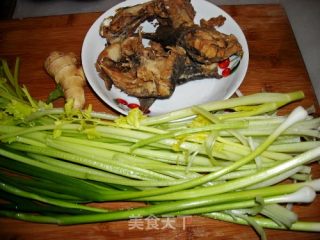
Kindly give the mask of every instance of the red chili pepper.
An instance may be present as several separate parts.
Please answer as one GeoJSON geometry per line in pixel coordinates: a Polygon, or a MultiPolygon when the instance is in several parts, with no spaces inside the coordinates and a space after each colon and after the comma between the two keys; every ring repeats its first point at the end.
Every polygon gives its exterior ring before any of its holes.
{"type": "Polygon", "coordinates": [[[138,104],[134,103],[129,103],[127,106],[132,109],[135,108],[140,108],[140,106],[138,104]]]}
{"type": "Polygon", "coordinates": [[[229,68],[225,68],[222,72],[222,76],[225,77],[229,76],[231,73],[231,69],[229,68]]]}
{"type": "Polygon", "coordinates": [[[118,104],[127,105],[128,105],[127,101],[121,98],[117,98],[116,101],[118,104]]]}
{"type": "Polygon", "coordinates": [[[228,58],[224,60],[219,62],[218,65],[220,68],[224,69],[228,67],[230,63],[230,62],[229,58],[228,58]]]}

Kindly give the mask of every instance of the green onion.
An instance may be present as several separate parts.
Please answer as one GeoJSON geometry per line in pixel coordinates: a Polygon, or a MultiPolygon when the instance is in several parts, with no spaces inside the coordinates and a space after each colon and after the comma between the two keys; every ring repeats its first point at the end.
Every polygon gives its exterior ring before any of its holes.
{"type": "Polygon", "coordinates": [[[309,204],[317,197],[315,192],[320,191],[320,179],[312,180],[311,171],[312,163],[320,159],[320,118],[314,117],[301,107],[297,107],[288,115],[278,116],[276,112],[286,105],[303,98],[304,94],[300,91],[288,93],[260,93],[203,104],[157,116],[149,117],[145,116],[137,109],[132,110],[127,116],[117,116],[93,111],[91,106],[83,110],[72,109],[72,102],[67,102],[63,108],[56,108],[51,104],[34,99],[25,87],[21,88],[18,82],[19,59],[17,60],[12,74],[5,60],[0,61],[0,198],[6,201],[1,205],[0,216],[35,222],[65,225],[129,219],[133,216],[147,217],[151,215],[162,216],[200,215],[229,222],[251,225],[263,239],[267,238],[262,228],[287,229],[301,231],[320,231],[320,224],[316,222],[300,222],[296,214],[278,204],[309,204]],[[109,210],[96,207],[87,203],[115,201],[145,202],[143,206],[134,208],[109,210]]]}

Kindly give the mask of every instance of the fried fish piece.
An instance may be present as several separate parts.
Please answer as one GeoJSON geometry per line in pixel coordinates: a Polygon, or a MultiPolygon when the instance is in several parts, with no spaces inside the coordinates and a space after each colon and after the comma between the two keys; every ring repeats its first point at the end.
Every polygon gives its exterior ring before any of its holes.
{"type": "Polygon", "coordinates": [[[133,35],[142,22],[146,21],[147,19],[151,20],[155,18],[154,7],[154,1],[150,1],[142,4],[138,4],[133,6],[120,8],[116,10],[116,14],[113,16],[107,18],[101,23],[100,28],[100,35],[106,39],[108,44],[111,44],[119,41],[123,41],[126,38],[133,35]]]}
{"type": "Polygon", "coordinates": [[[107,46],[103,53],[98,60],[98,68],[115,86],[124,91],[129,95],[141,98],[167,98],[171,96],[175,88],[175,81],[180,75],[183,68],[185,53],[183,49],[178,47],[173,48],[169,51],[164,51],[160,44],[154,43],[147,47],[142,44],[142,39],[136,36],[132,36],[123,41],[107,46]]]}
{"type": "Polygon", "coordinates": [[[195,61],[206,64],[216,63],[223,60],[228,58],[233,55],[242,56],[243,52],[242,47],[237,38],[232,34],[228,35],[220,32],[213,28],[207,28],[196,26],[194,26],[182,32],[178,40],[177,44],[185,49],[189,56],[195,61]]]}
{"type": "Polygon", "coordinates": [[[154,0],[154,7],[155,17],[158,21],[160,26],[166,26],[164,25],[171,26],[173,29],[177,29],[181,27],[192,26],[194,23],[194,18],[196,13],[190,1],[191,0],[154,0]]]}
{"type": "Polygon", "coordinates": [[[100,27],[100,35],[105,38],[109,44],[124,40],[124,39],[133,35],[141,24],[146,21],[154,21],[156,18],[161,26],[169,25],[176,29],[183,26],[189,26],[193,25],[193,21],[195,16],[195,12],[189,0],[154,0],[143,4],[139,4],[129,7],[125,7],[117,9],[116,14],[113,16],[106,18],[102,23],[100,27]]]}
{"type": "Polygon", "coordinates": [[[206,28],[212,28],[219,27],[223,25],[226,19],[224,16],[220,15],[216,17],[213,17],[207,20],[203,19],[200,20],[200,26],[206,28]]]}

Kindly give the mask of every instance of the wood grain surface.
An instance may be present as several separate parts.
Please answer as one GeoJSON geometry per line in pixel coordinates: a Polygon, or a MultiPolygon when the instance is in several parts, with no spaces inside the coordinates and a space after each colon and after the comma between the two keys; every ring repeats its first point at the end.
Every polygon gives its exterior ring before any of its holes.
{"type": "MultiPolygon", "coordinates": [[[[290,25],[284,11],[280,5],[240,5],[236,6],[222,6],[239,24],[247,37],[250,53],[250,58],[248,72],[240,89],[245,95],[261,91],[278,92],[287,92],[299,90],[303,90],[306,96],[303,100],[284,108],[283,112],[287,112],[297,105],[308,107],[314,104],[319,109],[314,92],[290,25]]],[[[82,14],[33,18],[20,20],[0,21],[0,56],[12,62],[19,56],[21,60],[20,80],[29,88],[32,95],[40,99],[46,99],[47,95],[54,87],[54,82],[46,73],[43,67],[43,62],[52,50],[71,51],[80,54],[82,43],[85,35],[92,23],[99,17],[100,13],[87,13],[82,14]]],[[[132,226],[132,221],[127,221],[69,226],[60,226],[30,223],[8,219],[0,219],[0,239],[24,239],[28,240],[65,239],[92,239],[96,240],[105,239],[210,239],[259,239],[254,231],[249,227],[212,220],[201,217],[187,217],[189,218],[163,219],[158,221],[158,227],[146,226],[147,222],[140,228],[132,226]],[[165,227],[165,221],[171,221],[169,226],[165,227]]],[[[267,230],[268,239],[292,240],[297,239],[311,240],[320,239],[320,233],[309,233],[272,230],[267,230]]],[[[320,221],[320,196],[310,205],[299,206],[294,208],[301,220],[320,221]]],[[[96,96],[88,85],[86,91],[87,104],[91,103],[96,111],[114,112],[96,96]]],[[[314,177],[320,177],[319,165],[314,165],[313,173],[314,177]]],[[[113,203],[113,207],[129,206],[129,203],[113,203]]],[[[63,103],[58,101],[58,105],[63,103]]]]}

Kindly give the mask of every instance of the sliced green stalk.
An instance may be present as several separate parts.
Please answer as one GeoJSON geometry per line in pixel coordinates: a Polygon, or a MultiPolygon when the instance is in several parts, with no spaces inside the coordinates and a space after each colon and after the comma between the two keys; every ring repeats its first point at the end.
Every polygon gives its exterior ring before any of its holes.
{"type": "Polygon", "coordinates": [[[87,194],[80,191],[69,186],[65,185],[59,185],[54,182],[44,181],[46,180],[41,179],[27,178],[27,179],[22,177],[6,175],[0,173],[0,177],[1,181],[2,181],[16,187],[21,188],[27,191],[29,189],[30,189],[35,193],[43,192],[44,189],[46,192],[44,195],[67,200],[67,199],[76,201],[80,200],[89,199],[87,194]]]}
{"type": "Polygon", "coordinates": [[[78,145],[70,143],[52,139],[47,139],[47,145],[56,149],[77,155],[87,158],[87,164],[92,162],[89,166],[93,167],[97,167],[98,162],[105,163],[103,168],[101,164],[100,169],[116,173],[117,174],[122,175],[133,178],[144,180],[158,179],[159,180],[172,180],[172,178],[166,176],[161,174],[155,173],[155,172],[138,167],[121,162],[113,160],[114,152],[102,149],[95,148],[88,146],[82,146],[80,149],[78,145]],[[96,161],[96,165],[94,165],[92,161],[96,161]],[[110,165],[109,169],[107,165],[110,165]]]}
{"type": "Polygon", "coordinates": [[[286,228],[290,228],[294,222],[297,222],[298,218],[298,216],[294,213],[286,208],[281,206],[277,204],[272,204],[270,205],[265,205],[262,210],[261,213],[261,214],[270,218],[274,221],[280,225],[284,225],[286,228]]]}
{"type": "Polygon", "coordinates": [[[16,219],[21,220],[32,222],[41,223],[45,223],[58,224],[59,222],[56,216],[45,216],[36,214],[32,214],[21,212],[4,210],[0,210],[0,215],[2,216],[16,219]]]}
{"type": "MultiPolygon", "coordinates": [[[[296,231],[316,232],[320,232],[320,222],[312,222],[298,221],[294,223],[293,223],[289,229],[289,230],[296,231]]],[[[204,214],[204,216],[218,220],[240,224],[244,225],[248,225],[248,223],[242,219],[237,217],[234,218],[227,214],[220,212],[216,212],[212,213],[204,214]]],[[[265,228],[278,229],[286,229],[284,225],[279,225],[272,220],[267,218],[259,217],[249,217],[249,218],[254,220],[255,221],[261,226],[265,228]]]]}
{"type": "Polygon", "coordinates": [[[320,146],[320,141],[307,141],[303,142],[293,143],[283,144],[279,144],[271,145],[268,149],[268,150],[276,152],[287,153],[298,153],[310,150],[319,146],[320,146]]]}
{"type": "MultiPolygon", "coordinates": [[[[170,202],[162,203],[145,207],[141,207],[133,209],[117,211],[107,213],[99,214],[95,214],[76,216],[57,216],[57,220],[58,224],[66,225],[67,224],[75,224],[95,222],[109,221],[127,219],[133,216],[139,216],[141,217],[153,215],[157,215],[170,212],[200,207],[211,205],[220,201],[226,201],[226,194],[214,197],[210,196],[195,198],[197,199],[185,200],[170,202]]],[[[290,189],[294,191],[302,186],[299,184],[292,184],[285,186],[276,186],[270,191],[260,190],[261,196],[267,196],[268,194],[275,195],[277,190],[283,193],[288,192],[290,189]]],[[[229,192],[229,200],[236,198],[237,200],[241,199],[241,195],[244,199],[248,199],[248,191],[247,194],[238,195],[237,193],[233,193],[233,197],[229,192]]],[[[257,195],[257,190],[255,190],[250,192],[253,194],[257,195]]]]}
{"type": "Polygon", "coordinates": [[[256,219],[251,218],[248,216],[244,214],[236,214],[232,212],[232,213],[233,214],[227,213],[233,217],[239,217],[237,218],[242,219],[250,225],[257,233],[260,237],[261,240],[267,240],[266,234],[262,226],[259,225],[255,220],[256,219]]]}
{"type": "MultiPolygon", "coordinates": [[[[57,126],[55,125],[47,125],[45,126],[34,126],[36,127],[22,129],[15,132],[7,133],[9,134],[4,134],[0,136],[0,141],[5,139],[17,136],[22,135],[29,133],[46,130],[53,130],[57,128],[57,126]]],[[[63,129],[72,130],[77,130],[79,129],[79,125],[73,124],[64,124],[63,127],[63,129]]],[[[7,126],[0,126],[0,131],[5,131],[5,127],[7,126]]]]}
{"type": "MultiPolygon", "coordinates": [[[[197,106],[193,106],[192,109],[195,113],[200,114],[204,117],[206,118],[213,123],[221,123],[221,121],[220,119],[215,117],[214,115],[202,108],[197,106]]],[[[246,138],[240,134],[235,130],[229,129],[231,130],[227,130],[228,132],[240,141],[243,145],[248,146],[248,142],[246,138]]]]}
{"type": "MultiPolygon", "coordinates": [[[[231,98],[226,100],[211,102],[199,106],[208,111],[214,111],[231,108],[238,106],[245,105],[254,105],[272,102],[282,102],[286,104],[290,102],[301,99],[305,96],[302,91],[296,91],[298,92],[293,92],[285,94],[271,93],[259,93],[241,97],[235,98],[231,98]]],[[[191,108],[184,109],[157,116],[147,118],[141,121],[141,125],[153,125],[171,121],[173,120],[180,119],[194,115],[194,114],[191,108]]]]}
{"type": "Polygon", "coordinates": [[[112,178],[125,179],[124,177],[96,169],[87,167],[69,162],[59,160],[59,159],[54,158],[34,153],[27,153],[28,157],[29,156],[33,159],[51,165],[59,167],[62,169],[71,170],[81,172],[87,175],[87,176],[94,175],[98,175],[101,177],[108,178],[112,178]]]}
{"type": "MultiPolygon", "coordinates": [[[[150,158],[154,160],[164,161],[170,163],[177,164],[181,164],[186,165],[183,154],[179,152],[171,152],[164,150],[155,150],[143,148],[135,149],[134,155],[150,158]]],[[[60,137],[61,140],[66,141],[72,143],[84,145],[99,148],[111,150],[118,152],[125,153],[130,153],[131,150],[129,146],[120,145],[101,142],[95,141],[93,140],[89,141],[82,139],[78,139],[67,137],[60,137]]],[[[211,165],[208,159],[204,157],[196,156],[195,159],[195,164],[200,165],[207,166],[211,165]]]]}
{"type": "Polygon", "coordinates": [[[65,170],[55,166],[51,166],[47,164],[33,160],[27,157],[20,155],[16,153],[11,152],[7,150],[3,149],[0,148],[0,155],[19,162],[24,163],[28,165],[34,166],[39,168],[48,170],[53,172],[71,176],[75,177],[84,178],[84,174],[80,174],[79,172],[71,171],[72,170],[63,171],[65,170]]]}
{"type": "Polygon", "coordinates": [[[81,209],[94,212],[108,212],[108,210],[97,208],[90,207],[77,204],[75,204],[59,200],[48,197],[41,196],[30,192],[25,191],[16,187],[11,186],[3,182],[0,182],[0,188],[1,190],[18,196],[27,198],[31,199],[50,204],[61,207],[80,209],[81,209]]]}
{"type": "MultiPolygon", "coordinates": [[[[284,219],[280,222],[286,222],[285,219],[287,217],[292,221],[286,226],[289,226],[298,219],[292,219],[292,214],[287,215],[281,208],[270,206],[280,203],[309,203],[313,201],[316,197],[316,193],[314,189],[308,186],[304,186],[296,191],[288,194],[281,193],[280,195],[276,195],[272,196],[264,195],[263,201],[263,205],[267,206],[263,213],[277,214],[278,209],[281,216],[282,213],[284,219]]],[[[241,200],[241,196],[235,201],[231,201],[228,197],[232,194],[222,194],[218,197],[227,197],[223,203],[219,203],[218,201],[214,204],[204,207],[200,208],[196,208],[175,212],[169,214],[173,216],[182,215],[190,215],[208,213],[217,211],[228,210],[240,209],[245,208],[251,208],[255,207],[259,205],[255,199],[257,196],[262,197],[261,192],[259,189],[254,197],[251,192],[243,191],[238,191],[242,194],[248,193],[249,195],[247,199],[251,200],[241,200]]],[[[265,189],[268,190],[268,188],[265,189]]]]}
{"type": "MultiPolygon", "coordinates": [[[[241,111],[232,112],[228,114],[224,114],[219,116],[220,121],[221,120],[224,120],[234,118],[240,118],[252,116],[261,115],[261,114],[271,112],[276,110],[282,106],[286,104],[286,102],[270,102],[268,103],[264,103],[258,106],[256,106],[252,108],[249,107],[250,110],[244,111],[239,110],[241,111]]],[[[244,108],[246,107],[245,105],[244,108]]]]}
{"type": "Polygon", "coordinates": [[[76,214],[91,213],[91,211],[86,211],[79,209],[72,209],[61,207],[51,205],[42,203],[38,203],[33,200],[19,197],[8,193],[6,192],[0,191],[0,197],[10,203],[0,205],[0,209],[4,210],[15,211],[33,212],[42,213],[53,213],[72,214],[76,214]]]}
{"type": "Polygon", "coordinates": [[[269,186],[276,184],[292,176],[298,172],[302,170],[303,166],[298,166],[294,168],[293,168],[278,174],[267,179],[258,183],[254,184],[251,185],[246,188],[250,189],[254,189],[269,186]]]}
{"type": "Polygon", "coordinates": [[[143,139],[132,145],[131,149],[133,150],[145,145],[152,143],[157,142],[164,139],[176,137],[184,135],[202,132],[205,132],[215,130],[230,129],[243,128],[247,126],[247,122],[237,122],[236,124],[220,123],[216,124],[212,124],[210,125],[197,128],[190,128],[182,130],[176,132],[172,132],[164,134],[160,134],[144,139],[143,139]]]}
{"type": "Polygon", "coordinates": [[[204,196],[214,194],[218,194],[239,189],[245,187],[254,185],[256,183],[262,182],[290,170],[298,167],[301,165],[309,163],[317,159],[320,155],[320,147],[314,149],[299,155],[292,159],[269,168],[258,172],[249,176],[234,180],[224,183],[210,187],[180,191],[173,194],[165,194],[160,196],[156,196],[148,198],[150,200],[156,201],[173,200],[191,198],[194,196],[204,196]]]}
{"type": "MultiPolygon", "coordinates": [[[[38,161],[33,160],[17,154],[12,153],[6,150],[0,149],[0,155],[2,155],[18,161],[22,162],[45,169],[47,169],[51,171],[63,173],[63,174],[80,178],[87,179],[109,183],[131,186],[164,186],[177,185],[187,181],[185,179],[175,180],[150,180],[142,181],[138,180],[113,178],[107,178],[97,175],[75,171],[70,169],[63,169],[53,165],[49,165],[38,161]]],[[[38,153],[49,156],[60,157],[64,159],[96,168],[103,170],[110,170],[111,167],[109,165],[87,158],[82,158],[82,157],[48,148],[42,148],[34,146],[25,146],[16,144],[12,144],[8,146],[17,149],[27,151],[34,153],[38,153]]],[[[131,172],[127,170],[125,171],[131,172]]]]}
{"type": "Polygon", "coordinates": [[[64,171],[58,172],[51,171],[39,167],[33,166],[30,164],[17,161],[12,161],[12,159],[8,160],[9,159],[0,158],[0,166],[10,170],[11,171],[22,173],[26,175],[42,179],[45,181],[51,181],[61,185],[65,185],[75,189],[81,189],[82,193],[86,193],[89,196],[93,196],[98,197],[102,194],[109,194],[110,188],[99,186],[95,184],[86,182],[86,181],[63,174],[61,173],[64,171]]]}
{"type": "MultiPolygon", "coordinates": [[[[211,181],[248,163],[253,160],[256,156],[260,155],[263,151],[267,149],[270,144],[285,130],[291,125],[306,118],[307,114],[305,110],[301,107],[299,107],[294,110],[284,122],[260,145],[252,152],[248,155],[242,159],[216,172],[212,173],[206,175],[189,181],[181,184],[164,188],[158,189],[147,190],[142,192],[137,192],[131,193],[127,192],[116,196],[110,196],[110,200],[122,200],[126,199],[144,197],[175,192],[174,198],[182,196],[180,191],[178,195],[176,192],[182,190],[194,187],[205,183],[211,181]]],[[[261,181],[270,175],[264,173],[266,172],[261,172],[258,178],[253,177],[248,179],[247,181],[244,177],[242,181],[239,178],[239,183],[232,185],[229,184],[224,191],[223,187],[216,188],[216,190],[212,190],[220,193],[228,191],[228,189],[232,190],[237,189],[251,183],[249,181],[255,182],[261,181]]],[[[320,156],[320,148],[317,150],[313,150],[308,154],[304,154],[301,161],[299,157],[295,163],[301,165],[309,161],[313,160],[319,153],[320,156]]],[[[287,169],[277,168],[275,172],[278,171],[283,171],[287,169]]],[[[186,195],[190,197],[188,191],[186,191],[186,195]]],[[[168,194],[171,200],[172,195],[168,194]]],[[[257,174],[252,175],[257,177],[257,174]]]]}
{"type": "MultiPolygon", "coordinates": [[[[49,115],[59,116],[63,116],[65,113],[65,109],[63,108],[54,108],[50,109],[40,109],[37,111],[28,116],[25,120],[25,122],[28,122],[33,121],[37,119],[39,119],[45,116],[51,116],[49,115]]],[[[102,112],[90,112],[90,116],[97,119],[109,120],[113,120],[112,121],[118,118],[118,116],[116,115],[106,113],[102,112]]]]}

